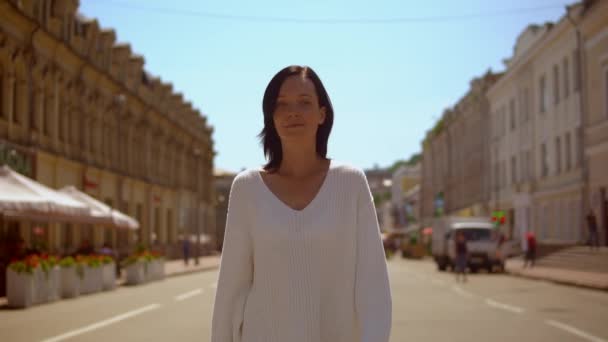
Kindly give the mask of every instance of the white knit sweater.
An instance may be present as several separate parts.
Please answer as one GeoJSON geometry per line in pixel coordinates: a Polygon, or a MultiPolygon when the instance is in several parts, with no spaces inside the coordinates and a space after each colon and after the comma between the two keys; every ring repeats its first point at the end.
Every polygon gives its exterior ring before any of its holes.
{"type": "Polygon", "coordinates": [[[361,169],[343,164],[339,165],[332,159],[328,173],[317,195],[307,207],[300,211],[292,209],[276,197],[266,185],[257,169],[244,170],[236,176],[230,192],[228,213],[216,295],[213,310],[211,342],[387,342],[390,336],[392,303],[387,269],[372,197],[365,175],[361,169]]]}

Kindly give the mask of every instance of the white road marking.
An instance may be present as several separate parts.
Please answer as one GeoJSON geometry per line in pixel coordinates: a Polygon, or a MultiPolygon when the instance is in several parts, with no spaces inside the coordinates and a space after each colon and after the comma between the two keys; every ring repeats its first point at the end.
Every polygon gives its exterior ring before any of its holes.
{"type": "Polygon", "coordinates": [[[181,301],[194,296],[201,294],[204,291],[200,288],[177,296],[175,298],[176,301],[181,301]]]}
{"type": "Polygon", "coordinates": [[[44,340],[41,342],[56,342],[66,340],[79,335],[99,329],[104,327],[141,314],[153,310],[157,309],[162,306],[159,304],[152,304],[147,306],[134,310],[128,312],[87,326],[50,338],[44,340]]]}
{"type": "Polygon", "coordinates": [[[517,307],[506,304],[500,303],[490,299],[486,299],[486,304],[490,305],[490,306],[508,311],[520,314],[526,311],[522,308],[517,307]]]}
{"type": "Polygon", "coordinates": [[[606,340],[592,335],[571,326],[567,325],[563,323],[552,320],[546,320],[545,323],[552,326],[570,333],[590,341],[597,342],[606,342],[606,340]]]}
{"type": "Polygon", "coordinates": [[[471,298],[475,296],[473,294],[469,292],[464,290],[458,286],[452,286],[452,290],[458,294],[459,295],[467,298],[471,298]]]}

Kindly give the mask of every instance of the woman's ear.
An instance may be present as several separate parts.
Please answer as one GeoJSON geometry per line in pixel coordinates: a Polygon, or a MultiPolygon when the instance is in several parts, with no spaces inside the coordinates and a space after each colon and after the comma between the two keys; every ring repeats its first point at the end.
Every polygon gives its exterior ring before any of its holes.
{"type": "Polygon", "coordinates": [[[321,107],[320,110],[320,120],[319,125],[321,125],[325,122],[326,116],[326,107],[321,107]]]}

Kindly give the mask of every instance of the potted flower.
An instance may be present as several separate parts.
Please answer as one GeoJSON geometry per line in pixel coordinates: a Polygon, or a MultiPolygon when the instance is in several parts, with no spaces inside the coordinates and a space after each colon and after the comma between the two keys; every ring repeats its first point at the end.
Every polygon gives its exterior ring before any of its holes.
{"type": "Polygon", "coordinates": [[[7,269],[7,299],[9,307],[14,307],[25,308],[35,304],[34,272],[41,266],[38,257],[35,255],[31,255],[22,260],[13,260],[9,265],[7,269]]]}
{"type": "Polygon", "coordinates": [[[100,257],[102,266],[103,290],[112,290],[115,288],[116,280],[116,268],[114,260],[112,257],[105,255],[100,257]]]}
{"type": "Polygon", "coordinates": [[[165,278],[164,265],[164,259],[163,255],[159,252],[154,251],[149,253],[151,258],[151,265],[152,270],[151,274],[152,280],[162,280],[165,278]]]}
{"type": "Polygon", "coordinates": [[[84,272],[84,277],[81,285],[80,294],[88,294],[98,292],[102,290],[103,283],[103,279],[102,262],[100,256],[96,255],[90,255],[85,257],[81,256],[77,256],[77,260],[81,260],[85,263],[84,272]]]}
{"type": "Polygon", "coordinates": [[[126,271],[126,285],[135,285],[143,283],[146,281],[146,274],[148,269],[146,260],[139,255],[141,254],[134,254],[126,258],[123,262],[123,267],[126,271]]]}
{"type": "Polygon", "coordinates": [[[43,303],[55,301],[60,298],[60,269],[58,265],[58,260],[55,256],[51,256],[47,254],[41,254],[39,257],[40,265],[39,269],[35,271],[34,276],[35,276],[36,296],[36,303],[43,303]]]}
{"type": "Polygon", "coordinates": [[[84,277],[84,266],[82,262],[78,262],[72,257],[68,256],[60,260],[59,265],[61,269],[61,289],[60,293],[63,298],[70,298],[79,296],[80,292],[80,286],[82,281],[84,277]]]}

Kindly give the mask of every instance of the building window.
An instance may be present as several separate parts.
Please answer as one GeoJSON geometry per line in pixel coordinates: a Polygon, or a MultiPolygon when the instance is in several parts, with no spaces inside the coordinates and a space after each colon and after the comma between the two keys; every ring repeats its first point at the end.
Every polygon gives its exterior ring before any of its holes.
{"type": "Polygon", "coordinates": [[[555,154],[556,170],[556,174],[560,174],[561,172],[561,141],[560,137],[557,137],[555,141],[555,148],[556,146],[555,154]]]}
{"type": "Polygon", "coordinates": [[[541,164],[542,162],[541,169],[541,173],[542,177],[547,177],[548,173],[548,158],[546,144],[544,143],[542,144],[541,145],[541,152],[540,150],[541,156],[541,164]]]}
{"type": "Polygon", "coordinates": [[[564,98],[567,98],[569,95],[570,88],[569,81],[569,72],[570,74],[569,67],[569,62],[567,57],[565,57],[563,61],[563,74],[564,86],[564,98]]]}
{"type": "Polygon", "coordinates": [[[560,99],[559,96],[560,96],[559,87],[559,68],[557,64],[553,66],[553,90],[554,104],[558,104],[560,99]]]}
{"type": "Polygon", "coordinates": [[[573,80],[574,84],[573,85],[573,89],[576,93],[580,88],[580,72],[579,74],[580,68],[580,61],[578,49],[573,51],[573,76],[574,74],[573,80]]]}
{"type": "Polygon", "coordinates": [[[547,97],[546,80],[546,78],[544,74],[540,79],[539,86],[539,94],[540,112],[543,113],[546,111],[547,105],[546,101],[547,97]]]}
{"type": "Polygon", "coordinates": [[[526,171],[525,170],[526,178],[527,180],[531,180],[532,176],[532,168],[531,151],[529,150],[528,149],[525,153],[525,157],[526,171]]]}
{"type": "Polygon", "coordinates": [[[565,136],[565,145],[566,165],[566,169],[567,171],[571,170],[571,136],[569,131],[565,136]]]}
{"type": "Polygon", "coordinates": [[[495,173],[494,181],[494,185],[495,191],[498,191],[500,188],[500,175],[499,171],[500,167],[499,168],[499,163],[496,163],[494,166],[494,175],[495,173]]]}
{"type": "Polygon", "coordinates": [[[516,156],[512,156],[511,159],[511,181],[513,184],[517,183],[517,161],[516,156]]]}
{"type": "Polygon", "coordinates": [[[526,88],[524,90],[524,100],[523,109],[524,117],[524,121],[527,122],[529,118],[529,90],[530,89],[526,88]]]}
{"type": "Polygon", "coordinates": [[[604,100],[605,108],[605,115],[607,119],[608,117],[608,67],[604,68],[604,96],[605,102],[604,100]]]}
{"type": "Polygon", "coordinates": [[[19,125],[20,121],[20,117],[21,111],[19,97],[19,92],[20,88],[19,83],[19,78],[17,77],[13,87],[13,122],[19,125]]]}
{"type": "Polygon", "coordinates": [[[583,154],[581,150],[583,148],[582,143],[582,129],[579,127],[577,127],[576,132],[576,141],[575,148],[577,167],[581,167],[583,159],[583,154]]]}
{"type": "Polygon", "coordinates": [[[4,75],[1,66],[0,67],[0,118],[4,118],[4,111],[5,113],[4,106],[4,75]]]}
{"type": "Polygon", "coordinates": [[[515,109],[515,99],[511,99],[509,106],[510,123],[511,131],[514,131],[516,127],[516,119],[515,114],[516,116],[515,109]]]}

